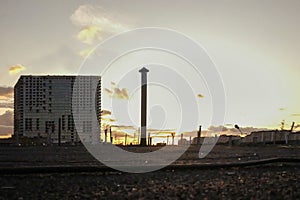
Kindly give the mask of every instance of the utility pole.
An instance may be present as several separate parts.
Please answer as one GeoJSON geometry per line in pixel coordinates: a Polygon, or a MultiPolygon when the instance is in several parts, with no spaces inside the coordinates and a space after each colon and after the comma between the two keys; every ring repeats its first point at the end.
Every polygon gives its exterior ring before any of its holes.
{"type": "Polygon", "coordinates": [[[171,133],[172,140],[172,144],[174,147],[174,143],[175,133],[174,132],[171,133]]]}
{"type": "Polygon", "coordinates": [[[108,131],[106,126],[105,131],[105,135],[104,142],[107,143],[107,131],[108,131]]]}
{"type": "Polygon", "coordinates": [[[125,137],[125,147],[127,144],[127,136],[128,136],[126,132],[125,137]]]}
{"type": "Polygon", "coordinates": [[[110,127],[110,141],[112,145],[113,143],[112,130],[111,125],[110,127]]]}
{"type": "Polygon", "coordinates": [[[201,131],[202,127],[200,124],[199,129],[197,133],[197,145],[200,145],[201,131]]]}

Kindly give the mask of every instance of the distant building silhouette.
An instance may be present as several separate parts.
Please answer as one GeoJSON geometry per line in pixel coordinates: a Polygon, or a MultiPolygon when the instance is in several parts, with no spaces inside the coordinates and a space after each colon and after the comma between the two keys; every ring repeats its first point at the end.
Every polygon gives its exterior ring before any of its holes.
{"type": "Polygon", "coordinates": [[[299,143],[300,139],[300,132],[293,132],[290,130],[267,130],[265,131],[258,131],[250,132],[252,133],[244,138],[243,137],[243,142],[246,143],[256,143],[275,144],[282,144],[295,143],[299,143]]]}
{"type": "Polygon", "coordinates": [[[76,130],[75,127],[72,112],[72,103],[73,85],[77,77],[80,82],[81,92],[79,99],[83,106],[94,106],[90,104],[95,101],[94,96],[90,94],[92,81],[98,81],[97,94],[97,112],[100,121],[101,99],[101,82],[99,76],[21,76],[15,86],[14,91],[14,132],[15,136],[22,136],[32,138],[42,138],[49,143],[75,143],[81,141],[77,133],[82,132],[86,132],[87,136],[86,140],[92,140],[91,132],[91,120],[83,119],[84,120],[79,122],[82,123],[81,130],[76,130]]]}

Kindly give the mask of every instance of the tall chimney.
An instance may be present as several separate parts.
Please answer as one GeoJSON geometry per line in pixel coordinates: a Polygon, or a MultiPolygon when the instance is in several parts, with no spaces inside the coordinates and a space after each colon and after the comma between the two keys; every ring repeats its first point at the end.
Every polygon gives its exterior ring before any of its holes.
{"type": "Polygon", "coordinates": [[[141,73],[141,82],[142,86],[141,97],[141,134],[140,145],[142,146],[146,146],[147,144],[146,137],[147,137],[146,133],[147,129],[147,74],[149,71],[147,68],[144,67],[138,71],[141,73]]]}

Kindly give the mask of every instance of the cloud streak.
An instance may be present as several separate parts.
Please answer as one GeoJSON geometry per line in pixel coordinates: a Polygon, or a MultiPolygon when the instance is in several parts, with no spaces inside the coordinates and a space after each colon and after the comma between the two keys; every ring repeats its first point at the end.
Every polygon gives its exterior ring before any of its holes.
{"type": "Polygon", "coordinates": [[[296,116],[296,117],[300,116],[300,113],[294,113],[296,114],[291,114],[291,116],[296,116]]]}
{"type": "Polygon", "coordinates": [[[205,97],[201,94],[198,94],[197,97],[199,98],[203,98],[205,97]]]}
{"type": "Polygon", "coordinates": [[[17,74],[27,69],[26,68],[26,67],[20,64],[16,64],[18,65],[14,65],[9,68],[9,74],[14,75],[12,74],[17,74]]]}
{"type": "Polygon", "coordinates": [[[101,112],[101,116],[104,116],[111,115],[111,111],[107,110],[102,110],[101,112]]]}
{"type": "Polygon", "coordinates": [[[9,102],[0,102],[0,108],[6,108],[13,109],[14,108],[14,104],[9,102]]]}
{"type": "Polygon", "coordinates": [[[110,89],[106,88],[105,87],[104,92],[109,95],[110,98],[122,99],[127,100],[129,99],[128,93],[126,88],[122,88],[122,89],[117,86],[113,81],[111,84],[112,88],[110,89]]]}

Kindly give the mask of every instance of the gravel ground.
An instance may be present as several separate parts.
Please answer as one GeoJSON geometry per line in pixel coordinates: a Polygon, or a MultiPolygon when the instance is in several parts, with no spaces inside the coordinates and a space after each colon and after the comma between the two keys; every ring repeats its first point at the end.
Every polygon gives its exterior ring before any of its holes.
{"type": "MultiPolygon", "coordinates": [[[[274,199],[300,199],[300,164],[282,164],[278,164],[234,168],[202,170],[198,169],[164,170],[143,174],[130,174],[117,172],[95,173],[65,173],[9,175],[1,174],[0,179],[0,200],[5,199],[274,199]]],[[[0,170],[6,168],[19,168],[37,166],[102,166],[81,146],[59,146],[37,147],[0,147],[0,170]]],[[[300,158],[300,146],[275,146],[271,145],[261,146],[231,146],[218,145],[203,159],[199,159],[198,154],[199,150],[196,146],[191,148],[178,160],[173,164],[234,163],[280,157],[289,158],[300,158]]],[[[134,147],[124,147],[131,151],[139,151],[144,150],[134,147]]],[[[178,147],[168,147],[172,153],[178,147]]]]}
{"type": "Polygon", "coordinates": [[[0,199],[155,199],[258,199],[300,199],[300,165],[293,164],[275,164],[262,166],[211,170],[177,170],[167,171],[163,170],[144,174],[131,174],[115,172],[107,173],[43,174],[13,175],[5,175],[0,177],[0,199]]]}

